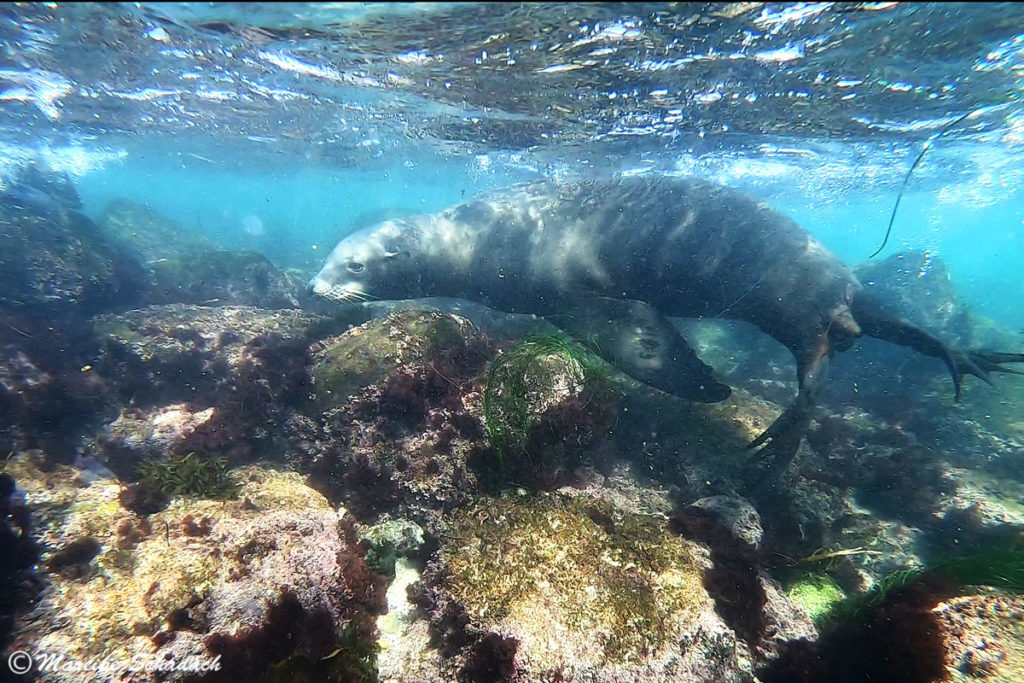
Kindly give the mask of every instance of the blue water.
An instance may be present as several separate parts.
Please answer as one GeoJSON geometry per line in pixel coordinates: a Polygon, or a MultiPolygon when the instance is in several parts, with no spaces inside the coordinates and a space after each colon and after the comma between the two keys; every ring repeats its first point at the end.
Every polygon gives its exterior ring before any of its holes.
{"type": "Polygon", "coordinates": [[[530,174],[512,169],[483,169],[474,158],[433,159],[419,164],[407,160],[371,169],[333,169],[291,162],[281,165],[245,172],[218,168],[218,162],[183,153],[172,161],[140,154],[83,175],[77,185],[86,213],[96,218],[108,203],[119,198],[137,202],[180,224],[184,229],[204,235],[228,249],[247,249],[261,252],[281,267],[316,267],[339,238],[383,212],[415,214],[437,211],[476,193],[527,178],[530,174]],[[247,231],[246,218],[258,217],[261,229],[247,231]]]}
{"type": "MultiPolygon", "coordinates": [[[[402,214],[427,213],[451,206],[475,194],[539,176],[541,171],[489,160],[485,157],[439,157],[416,160],[399,159],[367,169],[339,169],[288,161],[248,172],[222,168],[216,159],[183,152],[170,156],[135,154],[82,175],[77,182],[86,213],[96,218],[109,201],[121,198],[138,202],[229,249],[249,249],[261,252],[280,266],[314,270],[340,237],[387,211],[402,214]],[[263,230],[246,232],[246,219],[256,216],[263,230]]],[[[905,249],[925,250],[939,257],[949,269],[958,292],[972,311],[1013,329],[1024,328],[1024,282],[1019,271],[1024,250],[1024,193],[1019,189],[987,196],[983,202],[970,199],[970,189],[951,184],[938,191],[907,190],[899,205],[889,242],[879,259],[905,249]]],[[[897,199],[898,185],[865,196],[848,192],[840,196],[811,196],[777,187],[754,193],[807,228],[849,265],[866,261],[881,243],[897,199]]]]}

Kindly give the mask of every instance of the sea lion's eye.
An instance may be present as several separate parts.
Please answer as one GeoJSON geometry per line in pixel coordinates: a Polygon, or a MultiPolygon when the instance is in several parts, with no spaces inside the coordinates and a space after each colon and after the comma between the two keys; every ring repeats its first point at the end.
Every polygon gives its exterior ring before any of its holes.
{"type": "Polygon", "coordinates": [[[384,254],[385,258],[392,258],[399,255],[401,252],[401,248],[394,244],[389,244],[384,246],[384,254]]]}
{"type": "Polygon", "coordinates": [[[363,263],[354,261],[351,261],[346,264],[348,270],[353,273],[359,273],[363,271],[365,267],[363,263]]]}

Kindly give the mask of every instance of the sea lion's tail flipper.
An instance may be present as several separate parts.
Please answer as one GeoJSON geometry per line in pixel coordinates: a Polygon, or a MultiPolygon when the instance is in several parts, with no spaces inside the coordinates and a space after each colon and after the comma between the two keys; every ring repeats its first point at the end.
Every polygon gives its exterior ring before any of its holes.
{"type": "Polygon", "coordinates": [[[1024,372],[1012,368],[1004,367],[1002,363],[1024,363],[1024,354],[981,351],[959,351],[947,349],[943,358],[953,378],[955,389],[955,398],[959,401],[962,379],[963,375],[968,374],[978,377],[989,385],[994,385],[989,373],[996,372],[1010,374],[1024,375],[1024,372]]]}
{"type": "Polygon", "coordinates": [[[974,375],[992,386],[990,373],[997,372],[1016,374],[1024,374],[1011,368],[1003,367],[1004,363],[1024,362],[1024,354],[981,351],[960,351],[951,349],[938,339],[906,322],[886,310],[883,304],[861,293],[854,298],[852,308],[855,317],[865,335],[912,348],[922,354],[941,359],[945,364],[953,380],[955,401],[960,399],[963,375],[974,375]]]}
{"type": "Polygon", "coordinates": [[[727,399],[731,392],[730,387],[716,380],[711,367],[703,363],[667,319],[651,306],[641,301],[593,297],[575,299],[567,313],[550,316],[549,321],[583,342],[602,358],[637,380],[671,394],[699,402],[717,402],[727,399]]]}

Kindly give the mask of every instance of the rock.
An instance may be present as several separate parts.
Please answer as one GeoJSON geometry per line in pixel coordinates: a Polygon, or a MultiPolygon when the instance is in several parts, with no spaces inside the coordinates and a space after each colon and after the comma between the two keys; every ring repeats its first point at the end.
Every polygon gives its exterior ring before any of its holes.
{"type": "Polygon", "coordinates": [[[721,527],[723,532],[730,535],[737,540],[749,546],[755,551],[760,548],[763,532],[760,518],[755,508],[747,501],[741,498],[720,495],[700,499],[691,504],[692,508],[711,515],[715,518],[715,523],[721,527]]]}
{"type": "Polygon", "coordinates": [[[708,565],[706,551],[667,530],[664,518],[624,513],[601,504],[547,494],[534,497],[493,499],[450,515],[437,558],[428,565],[414,599],[429,614],[432,630],[443,645],[438,680],[676,681],[750,681],[749,652],[715,613],[714,603],[702,584],[708,565]]]}
{"type": "Polygon", "coordinates": [[[414,522],[400,518],[383,520],[361,531],[360,536],[370,544],[366,556],[367,563],[375,572],[388,576],[394,576],[396,562],[401,558],[411,556],[424,542],[424,530],[414,522]]]}
{"type": "Polygon", "coordinates": [[[410,506],[421,511],[448,507],[478,489],[469,461],[478,450],[487,448],[479,411],[482,389],[480,376],[493,346],[465,320],[447,315],[409,311],[370,321],[341,335],[314,344],[311,352],[315,399],[309,416],[291,425],[304,456],[302,465],[331,495],[340,499],[360,517],[410,506]]]}
{"type": "Polygon", "coordinates": [[[156,261],[148,265],[152,278],[152,288],[145,296],[146,302],[154,304],[179,303],[202,305],[246,305],[267,308],[298,308],[304,285],[290,274],[280,271],[262,254],[245,251],[207,250],[202,253],[156,261]]]}
{"type": "MultiPolygon", "coordinates": [[[[66,657],[81,660],[94,656],[127,662],[136,657],[185,661],[188,656],[207,661],[220,657],[221,673],[200,680],[257,680],[273,666],[279,672],[300,668],[341,650],[332,660],[334,666],[348,665],[350,681],[365,663],[347,660],[350,642],[373,643],[376,617],[384,608],[383,580],[366,567],[354,527],[338,515],[321,495],[305,486],[296,474],[252,467],[233,472],[241,487],[239,500],[226,502],[187,498],[176,498],[167,510],[145,518],[119,506],[117,481],[103,477],[64,491],[71,504],[49,513],[56,544],[64,548],[87,536],[95,553],[76,554],[89,568],[88,572],[48,574],[49,584],[28,625],[16,636],[15,649],[64,653],[66,657]]],[[[34,490],[49,477],[40,472],[27,478],[27,500],[43,508],[53,493],[34,490]]],[[[72,672],[39,673],[39,681],[78,681],[72,672]]],[[[66,551],[56,551],[46,557],[50,565],[66,551]]],[[[160,680],[185,680],[180,671],[160,680]]],[[[109,673],[90,680],[122,680],[109,673]]],[[[33,471],[29,463],[18,462],[23,472],[33,471]]]]}
{"type": "MultiPolygon", "coordinates": [[[[759,643],[753,648],[718,615],[721,608],[706,589],[712,567],[706,550],[671,531],[664,516],[621,511],[605,502],[581,496],[544,495],[481,500],[478,505],[458,510],[446,518],[436,558],[428,564],[413,599],[428,613],[432,633],[440,642],[441,653],[436,680],[597,681],[751,681],[754,662],[772,654],[759,643]]],[[[770,598],[766,613],[774,616],[765,640],[801,638],[814,633],[791,605],[767,583],[770,598]]]]}
{"type": "Polygon", "coordinates": [[[1024,597],[996,592],[990,594],[977,594],[960,596],[946,601],[937,607],[945,645],[947,670],[950,679],[955,681],[978,680],[1006,682],[1017,680],[1024,669],[1024,597]]]}
{"type": "Polygon", "coordinates": [[[238,461],[251,457],[252,453],[273,442],[274,427],[287,417],[291,405],[305,400],[310,390],[307,347],[312,340],[332,329],[326,318],[293,310],[271,311],[246,307],[205,307],[170,305],[99,316],[92,321],[97,336],[103,340],[103,348],[94,370],[114,382],[122,401],[131,404],[105,431],[99,440],[108,461],[122,476],[131,477],[131,468],[141,459],[164,449],[180,453],[191,451],[216,452],[238,461]]]}
{"type": "Polygon", "coordinates": [[[193,254],[216,249],[215,243],[202,235],[186,230],[179,224],[142,205],[128,200],[120,199],[109,202],[97,220],[98,229],[107,239],[120,243],[135,253],[141,263],[149,265],[162,259],[179,258],[187,254],[193,254]]]}
{"type": "Polygon", "coordinates": [[[96,357],[98,346],[87,321],[71,314],[51,317],[0,311],[0,453],[44,447],[54,456],[69,461],[73,459],[82,429],[87,430],[116,406],[116,396],[108,382],[93,370],[91,363],[96,357]]]}
{"type": "Polygon", "coordinates": [[[192,233],[144,206],[122,200],[109,204],[99,220],[99,229],[109,239],[123,245],[145,268],[148,284],[142,296],[143,304],[249,305],[267,308],[298,308],[304,284],[276,268],[267,258],[257,252],[221,250],[203,236],[192,233]]]}
{"type": "Polygon", "coordinates": [[[592,391],[569,366],[577,361],[542,352],[534,366],[515,375],[529,409],[525,419],[514,421],[515,449],[504,452],[493,447],[495,423],[508,417],[493,410],[490,435],[484,405],[487,386],[500,359],[492,342],[463,318],[432,312],[405,311],[370,321],[339,336],[315,344],[312,351],[316,411],[291,424],[306,458],[302,467],[314,473],[316,480],[360,516],[411,510],[426,516],[471,500],[481,489],[498,490],[510,479],[530,488],[551,489],[576,480],[596,461],[611,459],[610,429],[614,419],[615,391],[592,391]]]}
{"type": "Polygon", "coordinates": [[[64,314],[75,308],[90,312],[109,309],[133,300],[139,286],[144,280],[144,273],[139,264],[132,256],[102,236],[92,221],[76,211],[57,205],[52,212],[43,213],[21,210],[5,202],[0,204],[0,308],[17,311],[45,312],[52,317],[57,310],[64,314]]]}
{"type": "Polygon", "coordinates": [[[856,266],[854,271],[864,288],[863,295],[882,302],[910,323],[942,338],[952,345],[963,344],[970,340],[972,322],[968,310],[956,295],[948,270],[940,258],[926,251],[911,250],[898,253],[880,261],[865,262],[856,266]]]}
{"type": "Polygon", "coordinates": [[[808,613],[786,597],[777,582],[765,572],[763,535],[759,516],[749,503],[739,498],[716,496],[700,500],[676,512],[672,518],[672,528],[686,537],[706,545],[710,551],[711,566],[705,575],[704,585],[716,602],[718,612],[725,622],[750,649],[761,666],[774,660],[791,641],[814,639],[818,635],[808,613]]]}

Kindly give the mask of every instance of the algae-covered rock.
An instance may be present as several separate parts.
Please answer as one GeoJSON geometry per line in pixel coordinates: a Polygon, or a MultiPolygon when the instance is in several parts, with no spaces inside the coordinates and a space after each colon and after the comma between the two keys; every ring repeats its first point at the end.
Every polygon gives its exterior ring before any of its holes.
{"type": "Polygon", "coordinates": [[[959,596],[947,601],[938,610],[944,645],[946,669],[949,680],[957,682],[982,680],[992,683],[1012,683],[1019,680],[1024,667],[1024,596],[997,592],[959,596]]]}
{"type": "Polygon", "coordinates": [[[148,304],[181,303],[203,305],[246,305],[267,308],[298,308],[303,284],[290,274],[279,270],[262,254],[248,251],[205,250],[201,252],[156,261],[147,265],[152,277],[152,287],[145,297],[148,304]]]}
{"type": "MultiPolygon", "coordinates": [[[[61,560],[47,578],[48,586],[31,619],[17,636],[15,647],[31,651],[60,652],[78,661],[95,656],[125,661],[137,656],[184,661],[189,657],[210,661],[219,656],[220,673],[192,680],[258,680],[272,665],[300,665],[297,660],[317,662],[335,652],[354,635],[361,642],[373,642],[376,615],[383,610],[383,581],[366,567],[356,533],[349,522],[340,519],[328,502],[293,473],[250,467],[231,473],[240,488],[238,500],[218,501],[179,496],[165,511],[143,518],[119,505],[120,483],[102,474],[90,481],[66,478],[61,502],[42,517],[52,522],[45,528],[50,549],[42,559],[52,567],[52,558],[73,556],[75,571],[62,571],[71,560],[61,560]],[[95,550],[91,554],[68,551],[86,545],[95,550]]],[[[60,482],[18,459],[29,505],[39,509],[49,507],[54,494],[37,487],[60,482]]],[[[74,681],[76,673],[38,672],[39,681],[74,681]]],[[[90,680],[110,681],[123,679],[102,674],[90,680]]],[[[159,680],[184,680],[181,672],[159,680]]],[[[353,672],[363,665],[351,661],[353,672]]],[[[337,680],[361,680],[341,675],[337,680]]]]}
{"type": "Polygon", "coordinates": [[[424,543],[424,531],[417,523],[399,518],[382,520],[361,532],[361,537],[370,544],[366,557],[367,562],[374,571],[389,576],[395,576],[395,565],[399,558],[408,556],[424,543]]]}
{"type": "Polygon", "coordinates": [[[214,243],[201,235],[185,230],[179,225],[144,206],[120,199],[107,206],[99,221],[99,229],[109,239],[123,245],[145,268],[148,284],[143,294],[145,304],[164,304],[177,303],[215,305],[248,305],[269,308],[292,308],[298,306],[302,284],[290,275],[279,270],[264,255],[249,251],[228,251],[215,248],[214,243]]]}
{"type": "Polygon", "coordinates": [[[816,623],[821,621],[833,608],[845,598],[845,594],[835,581],[825,574],[810,574],[803,577],[792,585],[786,591],[786,596],[791,600],[801,606],[816,623]]]}
{"type": "Polygon", "coordinates": [[[149,405],[177,400],[216,403],[225,396],[250,387],[250,392],[259,390],[259,403],[271,403],[295,394],[306,382],[306,346],[321,333],[327,318],[294,310],[269,310],[246,307],[212,307],[169,305],[99,316],[93,320],[93,328],[105,347],[94,367],[118,383],[122,396],[137,405],[149,405]]]}
{"type": "Polygon", "coordinates": [[[350,330],[339,336],[327,339],[317,344],[312,372],[316,385],[317,405],[324,409],[342,404],[360,390],[385,379],[403,365],[426,362],[443,353],[450,356],[461,351],[480,353],[475,349],[466,347],[470,344],[479,344],[484,341],[467,320],[451,315],[413,310],[399,312],[378,320],[373,320],[350,330]]]}
{"type": "Polygon", "coordinates": [[[445,508],[473,493],[478,485],[469,464],[475,452],[487,447],[479,415],[482,370],[494,347],[464,319],[442,314],[405,311],[368,323],[314,345],[312,352],[315,401],[310,416],[291,425],[299,433],[306,466],[325,489],[342,498],[359,515],[391,510],[407,505],[422,510],[445,508]]]}
{"type": "Polygon", "coordinates": [[[90,365],[96,356],[97,344],[85,319],[70,314],[53,317],[51,312],[26,310],[18,313],[0,311],[0,456],[13,451],[44,447],[53,455],[71,461],[77,448],[79,434],[115,410],[116,396],[111,385],[90,365]]]}
{"type": "Polygon", "coordinates": [[[203,235],[184,229],[180,224],[165,217],[145,206],[125,199],[110,201],[97,220],[98,229],[108,238],[124,245],[136,253],[143,263],[149,264],[161,259],[178,258],[187,253],[198,253],[202,250],[210,250],[215,247],[214,243],[203,235]]]}
{"type": "Polygon", "coordinates": [[[701,583],[708,559],[700,548],[667,530],[665,518],[620,512],[604,504],[544,495],[535,498],[486,500],[479,505],[454,512],[442,537],[439,555],[424,574],[419,601],[430,613],[434,629],[445,640],[446,656],[443,665],[446,679],[460,676],[468,680],[639,680],[679,680],[702,681],[742,680],[734,635],[715,615],[712,601],[701,583]]]}
{"type": "Polygon", "coordinates": [[[0,556],[0,648],[5,648],[10,638],[17,613],[24,610],[33,593],[29,579],[32,566],[38,561],[39,549],[33,534],[31,514],[19,493],[14,478],[8,473],[0,471],[0,546],[4,552],[0,556]]]}
{"type": "Polygon", "coordinates": [[[291,405],[305,400],[310,390],[307,368],[309,343],[331,328],[327,318],[294,310],[267,310],[244,307],[208,307],[169,305],[100,316],[93,320],[94,331],[104,344],[94,370],[115,383],[122,400],[130,404],[103,432],[99,441],[110,464],[126,479],[132,479],[134,467],[141,459],[161,454],[166,448],[178,453],[193,451],[224,455],[236,461],[246,458],[275,437],[275,426],[285,419],[291,405]]]}
{"type": "Polygon", "coordinates": [[[972,321],[967,308],[957,297],[947,268],[939,257],[926,251],[909,250],[895,254],[883,260],[861,263],[853,269],[864,288],[862,295],[884,303],[886,307],[916,326],[941,336],[950,343],[962,343],[970,340],[972,321]]]}
{"type": "Polygon", "coordinates": [[[375,514],[407,508],[419,511],[440,510],[464,503],[483,490],[498,490],[510,480],[528,488],[550,489],[579,478],[577,469],[611,459],[611,427],[614,421],[614,391],[593,391],[577,377],[575,360],[531,351],[529,367],[503,376],[503,380],[518,379],[523,395],[505,390],[512,382],[493,382],[494,368],[518,348],[518,344],[499,356],[495,345],[469,322],[457,316],[432,312],[402,311],[371,321],[312,347],[315,411],[303,424],[295,423],[309,468],[323,486],[345,500],[357,514],[375,514]],[[504,422],[510,413],[486,407],[494,384],[500,384],[497,396],[525,399],[529,414],[517,436],[515,455],[497,447],[494,428],[485,432],[485,423],[504,422]]]}
{"type": "Polygon", "coordinates": [[[142,269],[132,256],[104,238],[89,219],[76,211],[59,208],[47,213],[20,210],[4,202],[0,207],[0,307],[10,309],[42,309],[50,312],[77,307],[91,311],[107,309],[132,299],[144,276],[142,269]]]}

